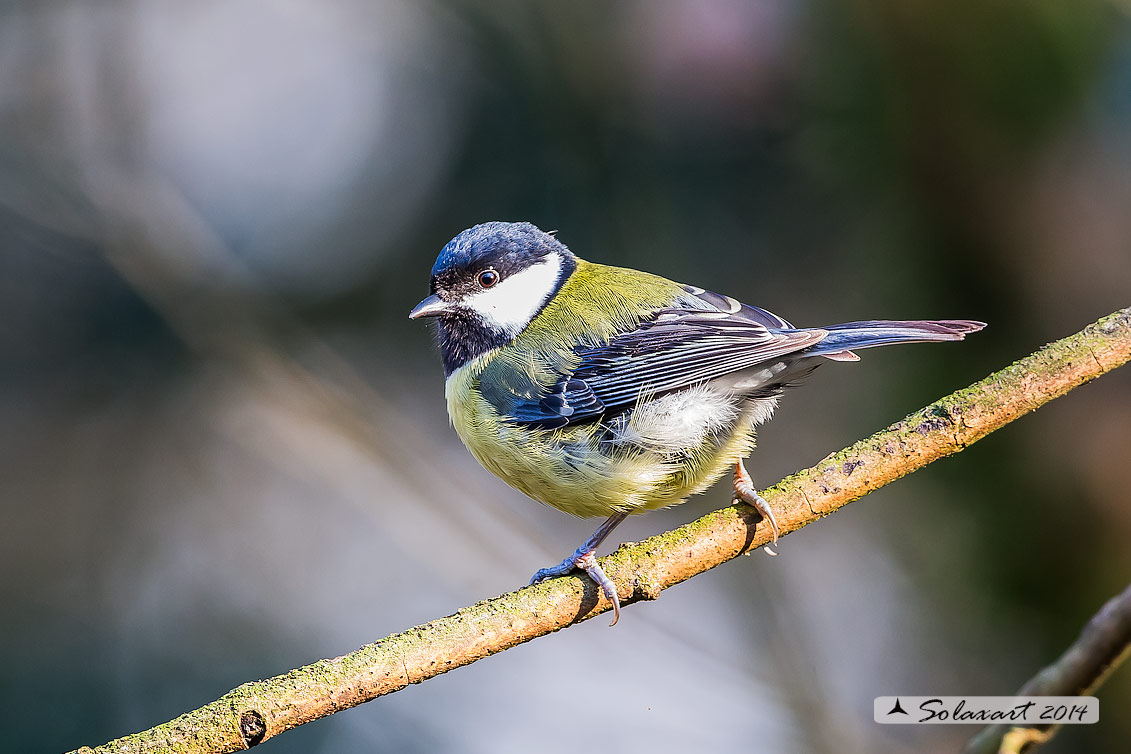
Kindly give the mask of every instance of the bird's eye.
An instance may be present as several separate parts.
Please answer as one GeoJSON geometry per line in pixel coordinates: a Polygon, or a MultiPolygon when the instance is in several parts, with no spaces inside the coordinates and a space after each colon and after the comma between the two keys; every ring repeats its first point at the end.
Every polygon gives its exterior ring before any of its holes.
{"type": "Polygon", "coordinates": [[[500,276],[495,270],[484,270],[478,274],[477,281],[481,288],[488,289],[493,287],[499,282],[500,276]]]}

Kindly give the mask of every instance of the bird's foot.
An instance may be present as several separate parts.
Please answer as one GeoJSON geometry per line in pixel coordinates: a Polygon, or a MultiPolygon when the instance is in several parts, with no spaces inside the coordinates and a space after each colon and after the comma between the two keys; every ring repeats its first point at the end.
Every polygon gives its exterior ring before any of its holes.
{"type": "Polygon", "coordinates": [[[575,570],[584,570],[588,575],[599,587],[607,599],[612,603],[613,615],[610,627],[614,626],[619,621],[620,613],[619,597],[614,584],[598,563],[593,549],[587,549],[583,547],[557,565],[551,567],[539,569],[532,578],[530,583],[535,584],[548,579],[569,574],[575,570]]]}
{"type": "Polygon", "coordinates": [[[580,550],[576,553],[566,558],[560,563],[554,566],[539,569],[533,576],[529,583],[533,585],[552,578],[567,575],[578,568],[574,561],[582,554],[580,550]]]}
{"type": "MultiPolygon", "coordinates": [[[[733,483],[735,503],[741,501],[751,505],[758,511],[764,520],[768,522],[772,530],[772,545],[776,545],[779,537],[779,529],[774,514],[766,500],[762,498],[753,485],[752,480],[740,459],[736,464],[733,483]]],[[[764,547],[766,554],[773,555],[777,554],[769,544],[764,547]]]]}

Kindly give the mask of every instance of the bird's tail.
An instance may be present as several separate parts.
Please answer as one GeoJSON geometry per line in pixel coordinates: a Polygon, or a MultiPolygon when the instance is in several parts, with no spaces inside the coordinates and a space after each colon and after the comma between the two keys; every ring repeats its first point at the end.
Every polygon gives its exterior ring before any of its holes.
{"type": "Polygon", "coordinates": [[[947,341],[962,340],[966,334],[979,331],[986,326],[983,322],[967,320],[929,320],[895,321],[876,320],[851,322],[827,326],[820,328],[828,331],[828,336],[810,349],[806,355],[821,356],[835,360],[853,361],[857,358],[851,349],[867,348],[897,343],[947,341]]]}

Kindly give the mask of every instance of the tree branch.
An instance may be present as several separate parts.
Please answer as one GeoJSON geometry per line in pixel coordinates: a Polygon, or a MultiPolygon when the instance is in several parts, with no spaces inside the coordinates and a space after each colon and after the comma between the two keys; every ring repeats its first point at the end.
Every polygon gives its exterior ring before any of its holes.
{"type": "MultiPolygon", "coordinates": [[[[231,752],[247,748],[294,727],[393,692],[604,612],[611,606],[588,578],[571,577],[554,579],[490,599],[333,659],[325,659],[270,679],[246,683],[209,704],[149,730],[121,738],[95,748],[83,747],[80,753],[231,752]]],[[[762,492],[775,510],[782,533],[793,532],[854,500],[937,459],[958,452],[984,436],[1045,403],[1131,360],[1131,307],[1109,315],[1076,334],[1056,342],[969,387],[952,394],[762,492]]],[[[619,549],[601,562],[617,586],[622,604],[658,597],[662,590],[768,543],[767,528],[751,506],[737,505],[713,512],[680,528],[619,549]]]]}
{"type": "MultiPolygon", "coordinates": [[[[1109,600],[1087,624],[1076,641],[1052,664],[1044,668],[1017,692],[1017,696],[1085,696],[1100,686],[1109,674],[1131,654],[1131,585],[1121,593],[1109,600]]],[[[1060,725],[1027,726],[988,725],[969,741],[964,754],[1019,754],[1032,751],[1055,735],[1060,725]]]]}

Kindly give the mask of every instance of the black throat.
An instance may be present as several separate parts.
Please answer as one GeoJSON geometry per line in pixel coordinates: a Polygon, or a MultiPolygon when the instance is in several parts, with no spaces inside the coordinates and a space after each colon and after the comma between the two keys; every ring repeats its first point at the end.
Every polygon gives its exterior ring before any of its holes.
{"type": "MultiPolygon", "coordinates": [[[[446,378],[476,357],[514,341],[514,336],[508,332],[493,328],[472,311],[458,307],[437,317],[437,336],[446,378]]],[[[561,269],[554,285],[543,300],[533,316],[537,316],[560,289],[577,267],[576,258],[567,253],[562,256],[561,269]]]]}
{"type": "Polygon", "coordinates": [[[437,336],[446,377],[476,357],[511,341],[509,334],[494,329],[486,325],[481,319],[471,312],[456,311],[439,317],[437,321],[437,336]]]}

